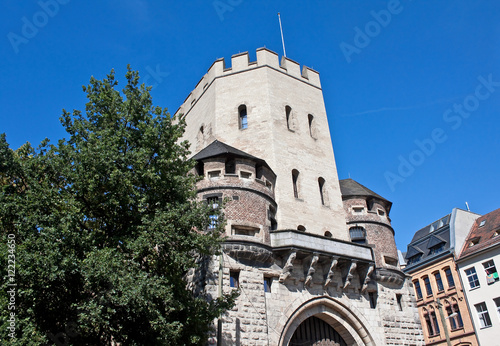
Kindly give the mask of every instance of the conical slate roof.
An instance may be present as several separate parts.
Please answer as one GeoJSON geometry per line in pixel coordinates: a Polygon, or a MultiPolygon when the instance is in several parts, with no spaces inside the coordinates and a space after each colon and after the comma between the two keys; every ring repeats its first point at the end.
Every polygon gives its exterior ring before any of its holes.
{"type": "Polygon", "coordinates": [[[222,156],[227,156],[245,158],[252,160],[265,166],[272,171],[268,164],[264,160],[249,154],[245,152],[228,145],[218,140],[214,140],[213,142],[193,156],[192,159],[198,161],[209,158],[213,157],[222,156]]]}
{"type": "Polygon", "coordinates": [[[374,197],[384,201],[388,203],[393,204],[391,202],[369,189],[354,180],[350,178],[348,179],[344,179],[339,181],[340,185],[341,193],[343,197],[355,196],[359,196],[374,197]]]}

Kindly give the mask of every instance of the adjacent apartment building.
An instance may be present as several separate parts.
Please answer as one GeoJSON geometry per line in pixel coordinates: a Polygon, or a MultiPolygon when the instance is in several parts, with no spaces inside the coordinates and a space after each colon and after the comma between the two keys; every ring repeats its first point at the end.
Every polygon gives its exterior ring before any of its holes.
{"type": "Polygon", "coordinates": [[[411,275],[417,301],[418,310],[424,333],[425,345],[478,345],[455,261],[473,223],[481,215],[455,208],[452,212],[429,225],[417,231],[407,249],[405,272],[411,275]]]}
{"type": "MultiPolygon", "coordinates": [[[[423,345],[423,338],[414,296],[408,276],[400,270],[394,236],[389,215],[392,203],[353,180],[339,181],[319,76],[317,72],[285,57],[280,60],[275,52],[262,48],[256,51],[256,61],[250,61],[248,53],[235,54],[231,59],[231,67],[226,67],[224,58],[215,61],[178,110],[186,122],[185,138],[191,143],[197,165],[193,173],[199,175],[198,197],[214,208],[224,205],[226,239],[221,256],[207,259],[202,270],[190,276],[191,283],[214,298],[222,291],[239,290],[240,294],[235,307],[216,323],[217,331],[210,339],[211,344],[229,345],[423,345]]],[[[214,214],[212,228],[219,221],[214,214]]]]}
{"type": "Polygon", "coordinates": [[[478,218],[475,222],[464,244],[457,262],[465,293],[478,339],[481,345],[500,345],[500,285],[497,267],[500,263],[500,209],[496,210],[478,218]]]}

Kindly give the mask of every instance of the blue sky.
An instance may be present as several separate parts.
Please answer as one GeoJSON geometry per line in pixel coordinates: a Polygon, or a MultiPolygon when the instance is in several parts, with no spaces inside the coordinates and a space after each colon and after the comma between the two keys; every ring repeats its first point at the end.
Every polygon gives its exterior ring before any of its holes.
{"type": "Polygon", "coordinates": [[[101,80],[113,67],[122,82],[127,63],[142,74],[154,88],[152,92],[155,103],[175,111],[216,58],[225,57],[228,65],[232,54],[248,51],[255,60],[255,49],[264,46],[283,55],[277,13],[281,12],[287,56],[320,72],[324,96],[340,180],[350,177],[393,202],[391,216],[398,247],[404,250],[416,230],[447,214],[455,207],[465,209],[466,200],[472,211],[482,215],[499,207],[500,89],[500,8],[499,1],[466,1],[462,0],[430,1],[252,1],[248,0],[168,1],[119,0],[99,1],[51,0],[31,1],[4,0],[0,19],[0,78],[0,132],[5,132],[11,147],[15,149],[28,140],[34,147],[47,136],[54,142],[66,135],[58,121],[62,110],[84,109],[86,100],[81,85],[87,85],[91,75],[101,80]]]}

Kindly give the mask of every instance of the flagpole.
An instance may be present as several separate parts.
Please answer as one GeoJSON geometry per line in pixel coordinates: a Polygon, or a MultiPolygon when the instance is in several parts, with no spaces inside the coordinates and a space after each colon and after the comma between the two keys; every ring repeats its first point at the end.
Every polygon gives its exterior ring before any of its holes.
{"type": "Polygon", "coordinates": [[[286,57],[286,53],[284,40],[282,26],[281,21],[280,14],[278,11],[278,15],[280,27],[281,36],[283,48],[284,53],[284,57],[286,57]]]}

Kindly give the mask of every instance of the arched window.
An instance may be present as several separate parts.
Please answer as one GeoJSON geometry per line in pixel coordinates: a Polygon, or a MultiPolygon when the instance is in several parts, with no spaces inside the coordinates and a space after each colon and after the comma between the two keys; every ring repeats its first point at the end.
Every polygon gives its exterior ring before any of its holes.
{"type": "Polygon", "coordinates": [[[325,237],[332,238],[332,233],[328,231],[327,230],[324,234],[325,237]]]}
{"type": "Polygon", "coordinates": [[[239,127],[240,129],[244,129],[248,128],[247,110],[246,105],[240,105],[238,109],[239,117],[239,127]]]}
{"type": "Polygon", "coordinates": [[[352,242],[359,244],[365,244],[366,242],[366,232],[364,228],[362,227],[357,226],[349,229],[350,237],[352,242]]]}
{"type": "Polygon", "coordinates": [[[450,324],[451,331],[452,330],[454,330],[459,329],[463,327],[463,323],[460,311],[456,299],[453,298],[451,302],[450,301],[446,301],[446,311],[448,316],[447,318],[450,324]]]}
{"type": "Polygon", "coordinates": [[[292,179],[294,196],[295,198],[299,198],[298,182],[299,172],[299,171],[295,169],[293,170],[292,171],[292,179]]]}
{"type": "Polygon", "coordinates": [[[319,189],[321,200],[322,205],[326,205],[325,190],[325,179],[321,177],[317,179],[319,180],[318,181],[319,189]]]}
{"type": "Polygon", "coordinates": [[[314,117],[312,114],[308,114],[308,120],[310,136],[315,139],[317,138],[316,130],[316,126],[314,117]]]}
{"type": "Polygon", "coordinates": [[[301,225],[298,225],[297,228],[298,231],[305,232],[306,230],[305,226],[301,225]]]}
{"type": "Polygon", "coordinates": [[[424,313],[424,316],[426,323],[429,336],[434,336],[440,334],[439,324],[438,323],[435,311],[431,306],[429,310],[423,309],[424,313]]]}

